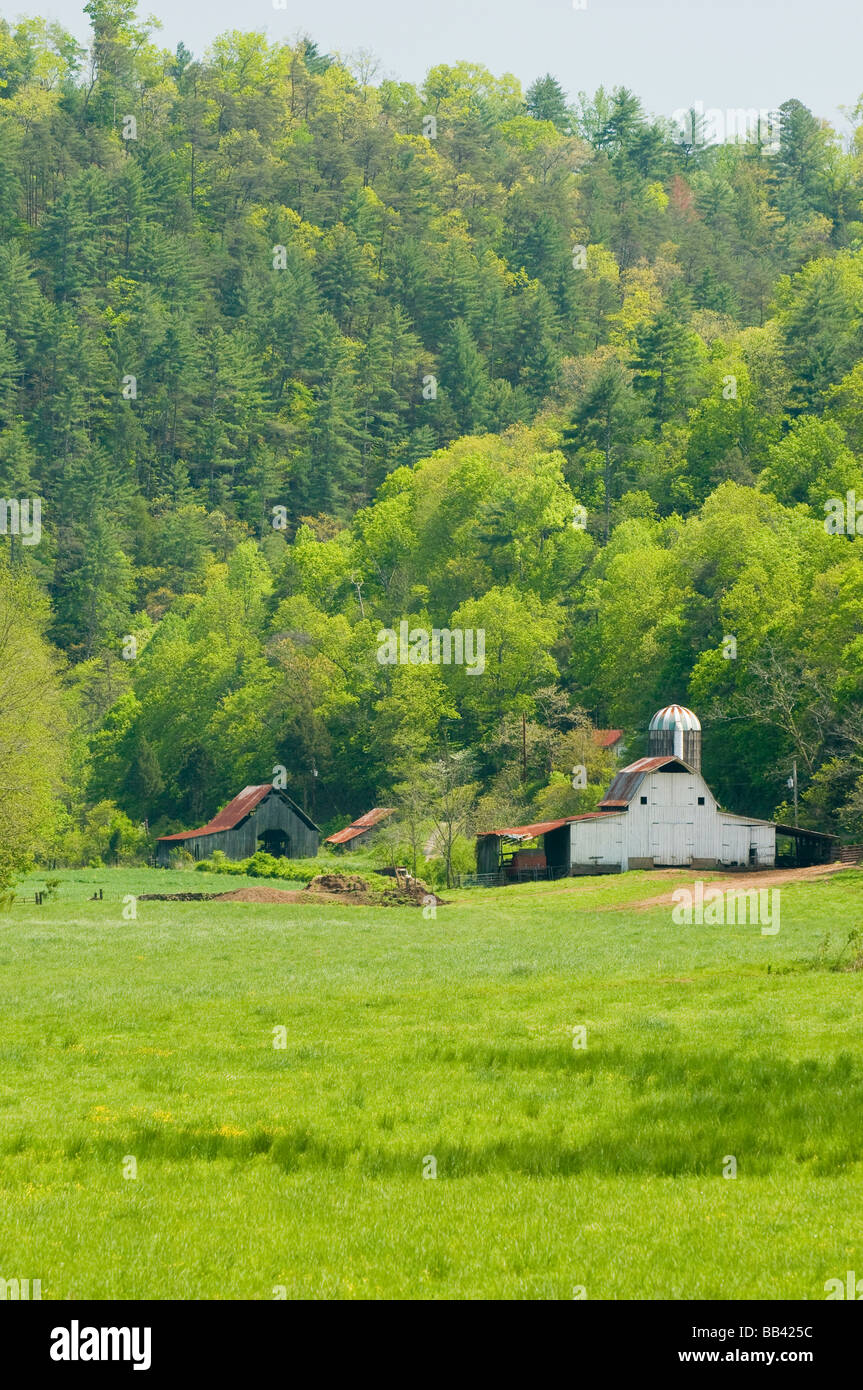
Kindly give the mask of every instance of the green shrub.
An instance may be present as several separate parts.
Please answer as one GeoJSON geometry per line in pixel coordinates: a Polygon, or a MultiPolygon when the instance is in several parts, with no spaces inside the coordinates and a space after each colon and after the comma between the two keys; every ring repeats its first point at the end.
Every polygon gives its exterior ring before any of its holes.
{"type": "Polygon", "coordinates": [[[243,862],[245,867],[245,872],[248,876],[270,878],[283,876],[280,872],[280,860],[265,851],[258,851],[252,856],[243,862]]]}
{"type": "Polygon", "coordinates": [[[195,866],[197,871],[223,874],[238,875],[306,884],[317,875],[327,873],[359,874],[375,892],[394,888],[394,879],[378,874],[364,863],[358,863],[343,856],[322,855],[318,858],[299,859],[277,858],[264,851],[259,851],[245,860],[231,861],[220,851],[215,851],[210,859],[198,861],[195,866]]]}
{"type": "Polygon", "coordinates": [[[317,860],[293,860],[275,857],[264,851],[259,851],[249,858],[236,861],[229,860],[222,851],[214,851],[211,859],[199,861],[196,865],[198,871],[264,878],[270,878],[300,882],[307,882],[318,873],[327,871],[317,860]]]}

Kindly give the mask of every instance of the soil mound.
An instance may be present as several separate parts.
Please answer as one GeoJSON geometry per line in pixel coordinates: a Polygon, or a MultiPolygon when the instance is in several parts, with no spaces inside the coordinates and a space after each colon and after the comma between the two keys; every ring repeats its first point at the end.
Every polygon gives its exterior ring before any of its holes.
{"type": "Polygon", "coordinates": [[[338,873],[326,873],[315,876],[307,886],[307,892],[348,893],[366,893],[370,890],[368,883],[361,877],[357,875],[338,873]]]}
{"type": "Polygon", "coordinates": [[[380,893],[371,891],[366,881],[358,875],[331,873],[316,876],[306,888],[286,890],[267,885],[249,885],[218,894],[206,893],[146,894],[139,896],[143,899],[171,901],[196,901],[203,900],[244,903],[285,904],[319,904],[327,903],[362,906],[424,906],[443,902],[420,881],[413,879],[396,889],[380,893]]]}

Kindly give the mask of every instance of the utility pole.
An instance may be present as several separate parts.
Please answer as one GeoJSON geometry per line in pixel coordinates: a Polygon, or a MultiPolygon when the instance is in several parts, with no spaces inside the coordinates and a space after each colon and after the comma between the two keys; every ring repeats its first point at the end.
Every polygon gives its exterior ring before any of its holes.
{"type": "Polygon", "coordinates": [[[797,759],[793,759],[793,772],[791,777],[787,781],[788,788],[793,789],[794,811],[794,825],[798,828],[798,782],[797,759]]]}
{"type": "Polygon", "coordinates": [[[522,780],[526,783],[526,715],[523,711],[522,720],[522,780]]]}

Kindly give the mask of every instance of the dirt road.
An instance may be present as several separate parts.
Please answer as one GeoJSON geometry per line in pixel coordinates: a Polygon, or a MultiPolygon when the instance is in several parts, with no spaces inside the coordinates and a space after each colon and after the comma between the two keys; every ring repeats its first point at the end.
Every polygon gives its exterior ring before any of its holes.
{"type": "MultiPolygon", "coordinates": [[[[628,899],[624,902],[605,906],[590,906],[589,911],[613,912],[673,905],[673,889],[700,880],[712,887],[740,891],[756,888],[766,888],[799,881],[819,880],[838,871],[847,870],[849,866],[836,863],[799,868],[768,870],[755,873],[742,872],[723,876],[716,871],[676,869],[655,870],[653,875],[659,882],[672,879],[674,886],[654,896],[628,899]]],[[[590,892],[596,883],[596,876],[590,875],[568,882],[568,886],[553,888],[539,895],[530,894],[538,902],[560,894],[570,896],[590,892]]],[[[505,901],[520,895],[523,901],[526,894],[520,892],[521,884],[507,887],[505,901]]],[[[480,902],[480,891],[470,895],[470,905],[480,902]]],[[[488,895],[488,900],[500,904],[499,890],[495,890],[494,897],[488,895]]]]}
{"type": "MultiPolygon", "coordinates": [[[[693,871],[693,882],[699,879],[708,883],[711,888],[717,888],[723,891],[739,891],[766,888],[798,881],[818,880],[848,866],[832,864],[782,870],[768,870],[755,873],[739,873],[724,877],[714,877],[703,872],[693,871]]],[[[672,904],[674,889],[670,889],[665,893],[649,898],[636,899],[614,907],[600,909],[614,911],[624,907],[628,909],[644,909],[672,904]]],[[[670,870],[671,875],[680,872],[675,870],[670,870]]]]}

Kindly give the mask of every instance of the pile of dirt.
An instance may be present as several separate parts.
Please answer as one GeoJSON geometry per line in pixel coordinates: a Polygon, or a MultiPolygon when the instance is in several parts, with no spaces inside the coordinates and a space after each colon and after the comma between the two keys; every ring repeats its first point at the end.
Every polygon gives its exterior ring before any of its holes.
{"type": "Polygon", "coordinates": [[[332,904],[367,906],[420,906],[443,903],[421,881],[412,879],[406,887],[380,893],[370,890],[367,882],[358,875],[344,874],[320,874],[306,888],[286,890],[267,885],[249,885],[219,894],[205,893],[151,894],[140,895],[141,899],[173,901],[192,901],[203,900],[246,903],[290,904],[332,904]]]}
{"type": "Polygon", "coordinates": [[[368,893],[369,885],[363,878],[357,875],[338,873],[326,873],[315,876],[307,886],[307,892],[344,893],[368,893]]]}
{"type": "Polygon", "coordinates": [[[305,889],[283,890],[265,885],[252,885],[214,896],[216,901],[232,902],[284,904],[295,903],[305,904],[338,903],[344,905],[366,905],[374,901],[370,895],[357,892],[330,892],[319,889],[312,893],[305,889]]]}
{"type": "Polygon", "coordinates": [[[409,875],[407,879],[404,891],[409,901],[421,906],[442,904],[443,902],[422,880],[409,875]]]}
{"type": "Polygon", "coordinates": [[[213,896],[215,901],[255,903],[291,903],[308,901],[305,892],[301,890],[282,890],[264,885],[251,885],[213,896]]]}

